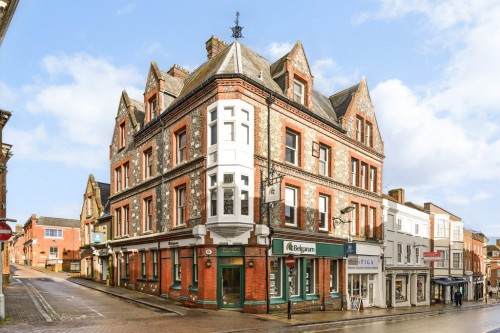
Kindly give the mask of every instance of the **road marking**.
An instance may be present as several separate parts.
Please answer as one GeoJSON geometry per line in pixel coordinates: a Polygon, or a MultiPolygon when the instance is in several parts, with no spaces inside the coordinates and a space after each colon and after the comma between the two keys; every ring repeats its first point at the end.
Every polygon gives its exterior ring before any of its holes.
{"type": "Polygon", "coordinates": [[[46,300],[43,297],[38,291],[31,283],[22,281],[25,285],[27,289],[28,293],[35,306],[40,313],[46,320],[48,322],[52,322],[55,320],[60,320],[59,316],[46,300]]]}

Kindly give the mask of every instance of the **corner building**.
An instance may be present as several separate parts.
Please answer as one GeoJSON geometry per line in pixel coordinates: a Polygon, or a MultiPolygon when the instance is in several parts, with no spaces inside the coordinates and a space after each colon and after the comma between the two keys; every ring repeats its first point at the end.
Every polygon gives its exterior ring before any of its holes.
{"type": "Polygon", "coordinates": [[[142,101],[131,99],[124,90],[119,102],[116,124],[110,148],[111,169],[110,212],[113,217],[112,241],[107,242],[113,253],[113,283],[120,286],[178,300],[187,305],[213,309],[232,308],[254,313],[286,309],[287,302],[291,297],[295,308],[338,309],[345,308],[347,279],[344,245],[353,234],[358,242],[381,242],[381,195],[383,147],[365,80],[346,90],[327,98],[313,89],[313,78],[302,44],[298,41],[290,52],[273,64],[236,41],[229,45],[212,36],[206,43],[208,60],[191,73],[175,65],[165,73],[152,61],[142,101]],[[264,204],[262,183],[268,180],[268,163],[272,163],[271,178],[278,183],[279,200],[271,204],[264,204]],[[295,255],[295,267],[291,274],[283,259],[290,254],[295,255]],[[357,208],[345,214],[339,212],[348,205],[357,208]],[[333,217],[341,217],[345,223],[334,223],[333,217]]]}

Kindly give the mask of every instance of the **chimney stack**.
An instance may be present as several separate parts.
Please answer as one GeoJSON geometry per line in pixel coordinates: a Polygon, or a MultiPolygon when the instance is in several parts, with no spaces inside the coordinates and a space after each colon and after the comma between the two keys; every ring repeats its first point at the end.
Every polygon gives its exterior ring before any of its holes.
{"type": "Polygon", "coordinates": [[[395,190],[391,190],[388,192],[389,196],[390,196],[395,199],[398,203],[403,204],[405,203],[405,198],[404,189],[393,189],[395,190]]]}
{"type": "Polygon", "coordinates": [[[168,74],[178,80],[182,82],[189,76],[190,72],[183,68],[175,64],[174,64],[167,73],[168,74]]]}
{"type": "Polygon", "coordinates": [[[214,57],[221,52],[227,47],[227,44],[218,38],[214,36],[210,36],[212,37],[206,42],[207,58],[210,59],[214,57]]]}

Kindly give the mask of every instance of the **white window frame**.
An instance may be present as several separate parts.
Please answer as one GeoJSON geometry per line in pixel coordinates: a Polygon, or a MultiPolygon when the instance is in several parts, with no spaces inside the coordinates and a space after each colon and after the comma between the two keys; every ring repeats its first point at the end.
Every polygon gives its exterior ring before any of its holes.
{"type": "Polygon", "coordinates": [[[145,170],[144,171],[144,175],[145,179],[151,178],[153,174],[153,154],[152,149],[147,149],[144,153],[144,166],[145,170]]]}
{"type": "Polygon", "coordinates": [[[357,186],[357,170],[358,160],[353,158],[351,160],[351,185],[353,186],[357,186]]]}
{"type": "Polygon", "coordinates": [[[62,239],[63,237],[63,231],[62,229],[48,228],[46,230],[45,228],[44,237],[47,238],[57,238],[62,239]],[[56,235],[53,235],[54,234],[56,235]]]}
{"type": "Polygon", "coordinates": [[[144,205],[144,231],[151,231],[152,229],[153,215],[154,208],[153,207],[153,198],[151,197],[147,197],[149,198],[145,198],[143,203],[144,205]]]}
{"type": "Polygon", "coordinates": [[[235,142],[235,122],[233,121],[224,121],[223,123],[224,137],[224,141],[227,142],[235,142]]]}
{"type": "Polygon", "coordinates": [[[318,173],[319,174],[323,176],[329,176],[329,151],[330,151],[329,147],[320,144],[319,149],[318,173]]]}
{"type": "Polygon", "coordinates": [[[361,187],[362,189],[366,189],[367,179],[367,173],[368,165],[364,163],[362,163],[361,168],[361,187]]]}
{"type": "Polygon", "coordinates": [[[298,226],[298,214],[297,216],[298,211],[297,207],[298,199],[298,189],[294,187],[290,186],[285,186],[285,225],[290,226],[298,226]],[[293,219],[293,221],[289,222],[287,222],[287,206],[291,213],[292,213],[289,220],[293,219]],[[289,197],[292,196],[294,197],[289,197]]]}
{"type": "Polygon", "coordinates": [[[287,129],[286,131],[285,140],[285,158],[286,162],[294,165],[298,165],[298,152],[299,138],[299,134],[298,134],[287,129]],[[294,146],[289,146],[288,143],[287,137],[293,138],[293,142],[294,146]],[[290,155],[290,159],[288,158],[290,155]]]}
{"type": "Polygon", "coordinates": [[[177,164],[181,164],[187,160],[187,133],[186,129],[184,129],[179,132],[178,132],[176,136],[177,146],[177,164]]]}
{"type": "Polygon", "coordinates": [[[294,80],[293,95],[294,93],[294,101],[301,104],[304,104],[304,97],[305,85],[299,81],[298,80],[294,80]],[[297,89],[298,87],[298,91],[297,89]]]}
{"type": "Polygon", "coordinates": [[[365,140],[365,144],[370,147],[372,146],[371,139],[372,141],[372,125],[368,123],[366,123],[365,140]]]}
{"type": "Polygon", "coordinates": [[[186,185],[183,185],[176,188],[176,226],[185,226],[186,224],[186,208],[187,194],[187,190],[186,185]]]}
{"type": "Polygon", "coordinates": [[[363,120],[360,118],[356,117],[356,139],[358,142],[362,142],[362,132],[363,120]]]}
{"type": "Polygon", "coordinates": [[[406,248],[407,246],[406,253],[407,251],[406,256],[406,264],[411,264],[412,250],[412,245],[407,245],[406,248]]]}
{"type": "Polygon", "coordinates": [[[122,211],[123,217],[123,230],[122,234],[124,235],[128,235],[129,225],[129,206],[127,205],[122,208],[124,210],[122,211]]]}
{"type": "Polygon", "coordinates": [[[116,236],[118,237],[122,236],[122,212],[121,208],[119,208],[115,210],[116,224],[116,236]]]}
{"type": "Polygon", "coordinates": [[[129,185],[130,177],[130,173],[129,175],[130,169],[129,164],[128,162],[123,164],[123,174],[124,184],[124,188],[129,188],[130,184],[129,185]]]}
{"type": "Polygon", "coordinates": [[[157,115],[157,99],[156,94],[149,102],[149,106],[150,120],[154,119],[157,115]]]}
{"type": "Polygon", "coordinates": [[[49,249],[49,260],[55,260],[59,259],[59,247],[55,246],[50,246],[49,249]]]}
{"type": "Polygon", "coordinates": [[[116,188],[117,193],[118,192],[122,190],[122,172],[121,167],[119,167],[115,169],[116,188]]]}
{"type": "Polygon", "coordinates": [[[218,193],[218,189],[217,174],[211,174],[213,175],[209,175],[209,205],[210,209],[209,214],[210,217],[214,217],[218,215],[218,196],[217,198],[218,193]]]}
{"type": "Polygon", "coordinates": [[[217,128],[218,128],[217,124],[218,120],[218,116],[217,112],[218,112],[217,108],[212,109],[214,110],[209,111],[209,139],[208,137],[209,142],[209,146],[211,146],[216,145],[218,141],[218,137],[217,128]]]}
{"type": "Polygon", "coordinates": [[[315,258],[306,258],[305,261],[305,274],[306,281],[305,285],[306,291],[306,295],[313,295],[317,294],[316,291],[316,270],[317,266],[315,258]],[[308,276],[307,270],[308,262],[311,263],[311,275],[313,276],[308,276]],[[308,293],[307,289],[309,285],[309,291],[308,293]]]}
{"type": "Polygon", "coordinates": [[[328,231],[329,227],[329,215],[328,211],[329,205],[329,197],[325,195],[320,194],[318,198],[318,229],[324,231],[328,231]],[[323,219],[323,226],[321,226],[321,222],[323,219]]]}
{"type": "Polygon", "coordinates": [[[370,180],[370,186],[369,190],[372,192],[375,192],[376,186],[375,188],[376,173],[376,169],[374,167],[370,167],[370,177],[369,182],[370,180]]]}
{"type": "Polygon", "coordinates": [[[402,254],[403,248],[402,243],[397,243],[397,263],[402,263],[402,262],[403,252],[402,254]]]}

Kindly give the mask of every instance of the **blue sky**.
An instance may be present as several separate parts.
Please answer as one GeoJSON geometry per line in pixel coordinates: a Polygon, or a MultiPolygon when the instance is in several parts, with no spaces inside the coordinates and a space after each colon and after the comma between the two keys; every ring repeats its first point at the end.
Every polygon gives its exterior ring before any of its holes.
{"type": "Polygon", "coordinates": [[[482,231],[490,237],[500,236],[500,214],[498,208],[500,189],[500,43],[500,2],[490,0],[459,0],[439,1],[417,0],[301,1],[292,0],[276,1],[101,1],[32,0],[20,2],[0,51],[0,108],[14,112],[4,132],[4,142],[13,144],[14,157],[9,161],[7,215],[23,224],[32,214],[79,219],[87,177],[92,172],[98,181],[109,182],[109,146],[121,91],[125,88],[133,99],[141,100],[150,63],[154,59],[163,70],[168,70],[174,63],[191,70],[206,61],[205,43],[213,34],[229,43],[236,10],[240,12],[240,25],[244,27],[242,42],[272,62],[287,53],[297,40],[301,39],[315,79],[315,88],[328,96],[359,82],[363,75],[367,78],[385,148],[383,191],[403,187],[406,191],[406,200],[419,204],[430,201],[462,218],[467,227],[482,231]]]}

